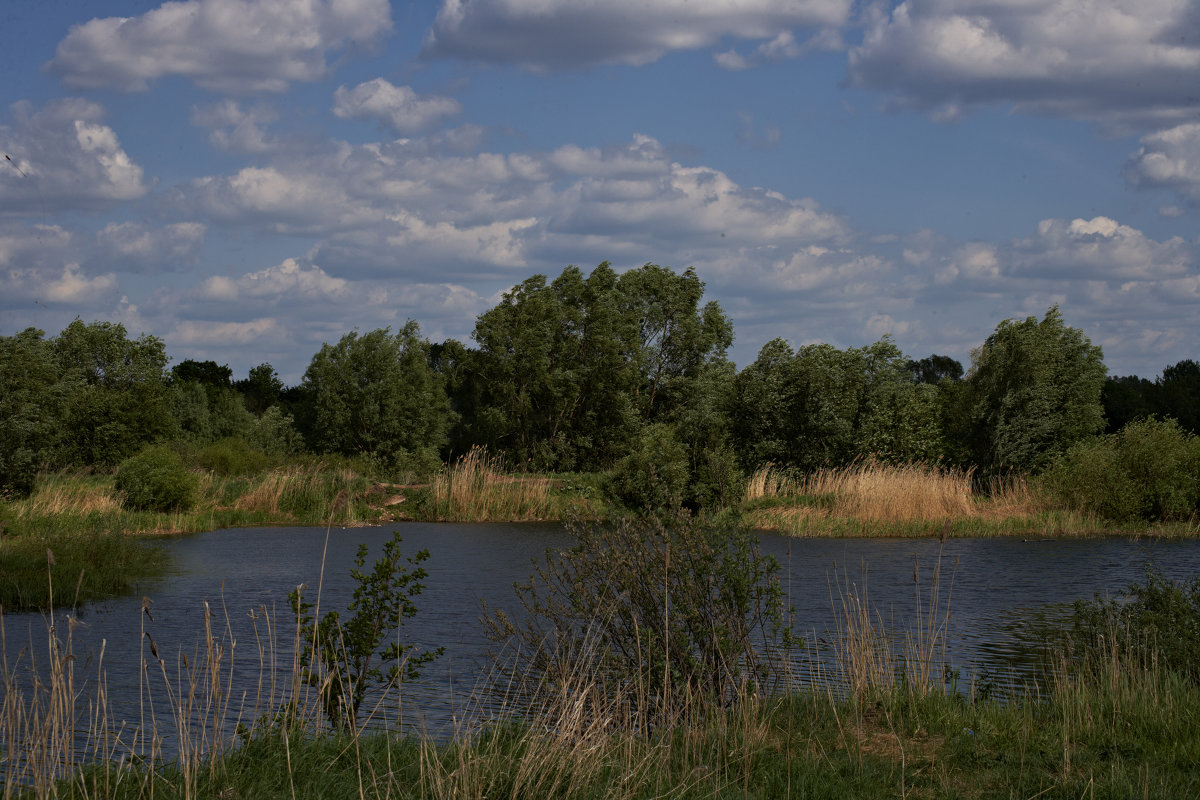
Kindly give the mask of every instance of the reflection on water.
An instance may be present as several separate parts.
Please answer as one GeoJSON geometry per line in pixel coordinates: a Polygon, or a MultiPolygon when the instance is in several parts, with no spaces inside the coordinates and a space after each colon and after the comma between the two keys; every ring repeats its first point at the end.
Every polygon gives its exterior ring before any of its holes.
{"type": "MultiPolygon", "coordinates": [[[[1123,538],[1024,541],[1012,538],[935,540],[797,539],[763,533],[762,548],[781,563],[783,584],[808,653],[820,653],[835,631],[839,597],[864,597],[887,629],[900,634],[916,625],[918,609],[928,612],[932,599],[949,612],[946,634],[948,660],[964,684],[983,676],[1007,685],[1020,684],[1037,662],[1036,624],[1054,621],[1073,601],[1120,590],[1144,576],[1144,563],[1155,562],[1167,577],[1179,579],[1200,574],[1200,542],[1123,538]],[[930,598],[932,577],[940,564],[939,596],[930,598]]],[[[360,542],[370,547],[369,566],[395,527],[345,529],[279,528],[223,530],[163,541],[174,562],[172,575],[137,587],[137,593],[81,609],[72,637],[79,681],[95,683],[97,658],[103,647],[109,711],[115,719],[135,723],[145,715],[143,688],[164,680],[139,668],[151,640],[168,670],[204,657],[200,642],[207,609],[232,661],[235,697],[251,697],[274,677],[282,685],[290,673],[291,626],[286,595],[300,583],[311,600],[320,586],[320,612],[345,606],[354,588],[349,575],[360,542]],[[262,643],[273,618],[281,652],[264,677],[262,643]]],[[[532,562],[548,549],[570,546],[571,536],[556,524],[406,524],[400,527],[405,555],[428,548],[426,591],[417,599],[419,614],[406,621],[400,637],[422,649],[444,646],[446,655],[425,668],[421,679],[403,686],[405,717],[436,733],[467,712],[488,672],[489,646],[478,621],[481,600],[493,607],[514,608],[513,582],[529,576],[532,562]]],[[[10,657],[19,641],[45,642],[46,619],[40,614],[9,614],[3,619],[10,657]]],[[[88,685],[75,687],[86,698],[88,685]]]]}

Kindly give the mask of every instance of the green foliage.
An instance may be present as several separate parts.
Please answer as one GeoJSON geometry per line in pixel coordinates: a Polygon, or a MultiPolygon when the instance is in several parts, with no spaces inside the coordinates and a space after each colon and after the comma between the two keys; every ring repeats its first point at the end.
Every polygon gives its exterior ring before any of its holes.
{"type": "Polygon", "coordinates": [[[185,468],[178,454],[164,446],[151,446],[122,462],[117,474],[115,488],[123,494],[124,505],[129,509],[155,511],[177,511],[190,509],[193,501],[195,482],[185,468]]]}
{"type": "Polygon", "coordinates": [[[365,334],[349,333],[333,346],[327,344],[315,355],[304,376],[304,387],[312,402],[311,444],[317,452],[369,456],[381,465],[396,467],[415,455],[435,454],[445,444],[452,417],[442,379],[428,363],[429,344],[420,337],[417,323],[410,321],[394,335],[386,327],[365,334]]]}
{"type": "Polygon", "coordinates": [[[690,269],[680,275],[652,263],[619,276],[604,262],[586,277],[577,267],[568,267],[553,282],[538,274],[507,293],[500,304],[478,317],[474,335],[480,350],[467,354],[448,346],[439,361],[455,379],[455,393],[470,431],[463,444],[482,444],[516,462],[531,462],[536,469],[563,471],[604,469],[624,455],[644,422],[670,422],[694,399],[690,390],[704,369],[721,360],[732,339],[732,327],[716,303],[700,306],[704,285],[690,269]]]}
{"type": "Polygon", "coordinates": [[[245,407],[256,416],[260,416],[279,401],[285,386],[274,369],[269,363],[262,363],[250,369],[246,379],[234,382],[233,386],[242,396],[245,407]]]}
{"type": "Polygon", "coordinates": [[[300,586],[288,596],[302,635],[302,666],[307,680],[318,689],[322,707],[332,727],[357,730],[360,705],[372,689],[392,687],[404,680],[416,680],[422,667],[441,655],[443,648],[416,653],[414,645],[401,643],[394,637],[405,620],[418,613],[414,598],[423,591],[426,571],[419,565],[430,557],[426,549],[404,560],[400,551],[401,537],[397,531],[384,545],[382,555],[369,573],[362,570],[368,553],[366,545],[360,545],[351,574],[356,582],[352,600],[347,609],[350,618],[344,621],[337,611],[331,611],[318,621],[311,617],[312,604],[305,601],[300,586]]]}
{"type": "Polygon", "coordinates": [[[1107,519],[1122,522],[1137,520],[1185,520],[1200,510],[1200,438],[1183,430],[1176,421],[1151,419],[1132,421],[1118,433],[1078,442],[1053,463],[1044,476],[1043,484],[1068,506],[1096,513],[1107,519]]]}
{"type": "Polygon", "coordinates": [[[1100,399],[1106,371],[1100,350],[1079,330],[1066,326],[1057,307],[1051,307],[1041,321],[1031,316],[1022,321],[1004,320],[982,346],[972,353],[972,365],[950,423],[952,433],[965,447],[964,457],[991,474],[1007,471],[1038,472],[1075,443],[1099,432],[1103,426],[1103,412],[1100,399]]]}
{"type": "Polygon", "coordinates": [[[69,532],[49,535],[39,532],[7,531],[0,539],[0,609],[6,612],[52,608],[73,608],[131,590],[138,581],[149,576],[161,575],[168,557],[163,548],[128,535],[118,524],[83,519],[75,520],[69,532]]]}
{"type": "Polygon", "coordinates": [[[75,465],[115,465],[147,444],[174,436],[178,429],[171,411],[169,389],[163,378],[167,360],[162,341],[148,334],[131,341],[122,325],[108,322],[84,323],[76,319],[52,342],[58,360],[64,400],[62,413],[58,420],[61,427],[60,463],[75,465]]]}
{"type": "Polygon", "coordinates": [[[503,668],[515,677],[535,682],[534,691],[558,693],[572,686],[596,685],[607,700],[627,704],[638,724],[665,722],[685,705],[727,704],[749,695],[746,688],[767,687],[780,676],[782,648],[791,642],[775,559],[762,555],[752,534],[688,521],[669,523],[625,520],[605,525],[574,525],[577,546],[562,552],[549,552],[528,582],[515,586],[521,609],[514,617],[499,609],[484,616],[492,640],[509,645],[514,658],[503,668]]]}
{"type": "Polygon", "coordinates": [[[268,457],[241,438],[228,437],[212,443],[201,449],[197,457],[197,464],[221,476],[245,475],[262,470],[268,464],[268,457]]]}
{"type": "Polygon", "coordinates": [[[1096,597],[1091,601],[1077,601],[1066,631],[1075,655],[1094,669],[1114,659],[1129,660],[1145,669],[1164,669],[1180,674],[1195,684],[1200,684],[1200,578],[1180,583],[1167,579],[1156,567],[1147,565],[1145,583],[1133,584],[1117,598],[1096,597]]]}
{"type": "Polygon", "coordinates": [[[619,460],[612,471],[610,482],[610,494],[619,502],[632,510],[648,514],[663,514],[672,515],[678,512],[683,502],[689,481],[689,466],[686,448],[676,439],[672,427],[664,424],[647,425],[635,441],[630,454],[619,460]]]}
{"type": "Polygon", "coordinates": [[[293,418],[278,405],[273,405],[265,410],[253,423],[248,430],[246,438],[254,447],[271,457],[281,457],[300,453],[304,448],[303,438],[296,429],[293,418]]]}
{"type": "Polygon", "coordinates": [[[13,337],[0,337],[0,496],[9,492],[20,495],[28,494],[32,489],[37,470],[52,461],[59,434],[57,419],[61,413],[62,393],[58,381],[58,369],[52,345],[44,339],[44,332],[29,328],[13,337]]]}
{"type": "Polygon", "coordinates": [[[733,424],[734,438],[744,466],[756,466],[770,462],[809,471],[822,467],[837,467],[866,456],[897,462],[937,459],[942,450],[937,389],[913,382],[908,360],[888,337],[868,346],[841,350],[827,344],[808,345],[794,352],[786,342],[777,338],[763,347],[756,361],[737,376],[733,424]]]}

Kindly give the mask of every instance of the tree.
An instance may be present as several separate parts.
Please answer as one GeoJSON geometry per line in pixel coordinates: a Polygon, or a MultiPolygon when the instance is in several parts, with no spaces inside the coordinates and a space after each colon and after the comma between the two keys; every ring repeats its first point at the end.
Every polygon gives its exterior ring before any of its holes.
{"type": "Polygon", "coordinates": [[[31,491],[37,471],[52,461],[59,436],[62,398],[58,367],[52,345],[44,339],[44,331],[30,328],[11,337],[0,336],[0,495],[8,491],[25,494],[31,491]]]}
{"type": "Polygon", "coordinates": [[[954,424],[974,463],[987,472],[1013,471],[1038,472],[1074,443],[1098,433],[1103,428],[1103,410],[1100,400],[1106,372],[1101,351],[1080,330],[1066,326],[1056,305],[1040,321],[1031,316],[1022,321],[1003,320],[980,348],[972,352],[972,365],[966,378],[960,415],[954,424]]]}
{"type": "Polygon", "coordinates": [[[911,373],[915,382],[936,385],[945,380],[953,382],[960,381],[964,373],[962,364],[953,358],[936,354],[931,355],[918,361],[908,361],[907,368],[911,373]]]}
{"type": "Polygon", "coordinates": [[[618,276],[606,261],[585,277],[577,267],[568,267],[552,283],[539,274],[523,282],[477,320],[474,337],[480,348],[468,357],[447,349],[444,361],[447,369],[466,367],[467,377],[454,392],[460,403],[476,408],[474,419],[463,422],[474,426],[474,441],[545,469],[604,469],[625,454],[644,423],[668,421],[693,399],[692,391],[704,370],[721,361],[732,339],[732,327],[716,303],[699,306],[704,286],[691,269],[680,275],[652,263],[618,276]]]}
{"type": "Polygon", "coordinates": [[[865,347],[840,350],[828,344],[807,345],[794,352],[784,340],[776,339],[764,346],[756,362],[738,374],[734,418],[735,439],[745,467],[752,469],[769,462],[809,471],[822,467],[837,467],[864,456],[900,461],[937,458],[942,450],[936,388],[912,383],[909,362],[888,336],[879,341],[865,347]]]}
{"type": "Polygon", "coordinates": [[[147,335],[130,340],[123,325],[109,322],[84,323],[77,318],[53,340],[64,392],[64,412],[62,418],[62,460],[66,463],[81,465],[115,465],[147,444],[175,435],[177,428],[171,409],[169,389],[165,381],[166,354],[161,339],[147,335]]]}
{"type": "Polygon", "coordinates": [[[480,443],[509,454],[514,460],[530,462],[542,469],[593,469],[610,465],[623,452],[638,426],[633,401],[634,374],[628,355],[629,332],[622,329],[616,272],[602,263],[585,279],[578,267],[569,267],[550,284],[543,275],[533,276],[506,294],[500,303],[479,317],[473,334],[480,347],[474,361],[474,379],[478,381],[480,405],[476,423],[480,443]]]}
{"type": "Polygon", "coordinates": [[[441,378],[428,364],[428,343],[420,337],[417,322],[410,321],[394,335],[386,327],[363,335],[353,332],[345,335],[336,345],[325,344],[313,358],[302,381],[311,399],[313,416],[312,445],[318,452],[368,455],[387,468],[406,468],[415,464],[425,466],[437,458],[437,450],[445,443],[452,416],[441,378]]]}
{"type": "Polygon", "coordinates": [[[273,367],[267,363],[262,363],[250,369],[246,379],[234,382],[233,387],[242,395],[243,401],[247,409],[256,416],[261,416],[269,408],[279,402],[284,386],[273,367]]]}

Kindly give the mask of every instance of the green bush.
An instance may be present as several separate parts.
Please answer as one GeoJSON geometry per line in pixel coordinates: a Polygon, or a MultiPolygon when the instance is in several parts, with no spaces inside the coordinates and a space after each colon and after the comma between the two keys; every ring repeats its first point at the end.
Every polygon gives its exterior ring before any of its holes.
{"type": "Polygon", "coordinates": [[[164,446],[151,446],[124,461],[120,466],[116,480],[116,489],[122,493],[125,507],[137,510],[164,511],[186,510],[192,506],[195,482],[186,470],[178,454],[164,446]]]}
{"type": "Polygon", "coordinates": [[[623,704],[636,725],[666,723],[691,702],[706,707],[730,705],[755,687],[770,688],[785,678],[786,648],[792,641],[775,559],[762,554],[752,533],[683,519],[667,525],[658,520],[626,520],[613,523],[571,525],[578,544],[563,552],[549,552],[528,582],[515,586],[521,608],[519,614],[484,610],[489,638],[508,647],[497,657],[500,674],[509,687],[529,686],[531,692],[556,695],[590,687],[585,701],[623,704]]]}
{"type": "Polygon", "coordinates": [[[264,453],[256,449],[241,438],[228,437],[217,441],[202,448],[199,453],[197,460],[202,467],[222,476],[245,475],[261,471],[267,466],[269,459],[264,453]]]}
{"type": "Polygon", "coordinates": [[[609,489],[612,498],[635,512],[652,514],[663,513],[670,515],[677,511],[683,502],[691,476],[686,449],[677,439],[672,428],[664,424],[653,424],[646,427],[636,441],[630,454],[618,461],[611,474],[609,489]]]}
{"type": "Polygon", "coordinates": [[[1151,419],[1130,422],[1118,433],[1077,443],[1055,462],[1043,477],[1043,485],[1062,502],[1070,507],[1095,513],[1114,521],[1187,519],[1200,509],[1200,438],[1186,432],[1173,420],[1151,419]]]}
{"type": "Polygon", "coordinates": [[[1100,598],[1076,603],[1068,628],[1069,639],[1075,655],[1086,664],[1096,667],[1115,656],[1147,668],[1163,668],[1177,673],[1195,683],[1200,683],[1200,578],[1194,578],[1189,582],[1178,583],[1165,578],[1158,569],[1148,565],[1146,583],[1133,585],[1116,598],[1100,598]]]}

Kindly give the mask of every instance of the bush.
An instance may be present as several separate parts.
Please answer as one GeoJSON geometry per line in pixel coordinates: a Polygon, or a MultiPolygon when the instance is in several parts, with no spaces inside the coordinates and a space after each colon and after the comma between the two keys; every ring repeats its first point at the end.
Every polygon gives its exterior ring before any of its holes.
{"type": "Polygon", "coordinates": [[[348,609],[349,618],[343,621],[337,611],[327,612],[319,621],[311,618],[312,604],[304,600],[301,586],[288,595],[303,643],[300,656],[305,676],[310,684],[318,688],[321,705],[332,727],[358,730],[360,706],[372,688],[385,689],[419,677],[421,667],[440,656],[443,648],[416,653],[415,645],[399,643],[397,635],[405,620],[416,614],[417,608],[413,599],[422,592],[427,572],[419,565],[430,556],[426,549],[406,559],[401,556],[399,532],[394,532],[392,538],[384,544],[383,553],[369,573],[363,571],[368,547],[360,544],[351,574],[356,583],[348,609]]]}
{"type": "Polygon", "coordinates": [[[597,693],[592,699],[622,704],[638,724],[665,723],[691,703],[700,708],[733,703],[749,689],[783,678],[785,647],[791,643],[776,560],[761,554],[755,538],[745,530],[727,530],[685,519],[668,526],[658,521],[626,519],[609,525],[571,525],[578,542],[571,550],[548,554],[528,582],[515,586],[522,611],[515,616],[485,609],[484,621],[491,639],[509,646],[514,656],[499,665],[506,678],[532,682],[531,692],[559,694],[586,685],[597,693]]]}
{"type": "Polygon", "coordinates": [[[116,489],[122,493],[125,507],[137,510],[164,511],[187,510],[193,504],[194,480],[187,472],[178,454],[163,446],[152,446],[125,460],[120,466],[116,480],[116,489]]]}
{"type": "Polygon", "coordinates": [[[681,507],[689,483],[690,471],[686,449],[677,439],[672,428],[664,424],[653,424],[646,427],[633,445],[633,451],[615,464],[610,481],[610,494],[617,501],[635,512],[651,514],[664,513],[671,515],[681,507]]]}
{"type": "Polygon", "coordinates": [[[268,458],[264,453],[254,448],[243,439],[230,437],[222,439],[206,446],[200,450],[197,460],[202,467],[222,476],[243,475],[259,472],[267,466],[268,458]]]}
{"type": "Polygon", "coordinates": [[[1069,638],[1076,655],[1094,667],[1115,656],[1145,668],[1159,667],[1175,672],[1195,683],[1200,683],[1200,578],[1194,578],[1189,582],[1177,583],[1166,578],[1155,568],[1147,566],[1145,583],[1132,585],[1117,598],[1102,599],[1098,596],[1092,601],[1077,601],[1068,629],[1069,638]]]}
{"type": "Polygon", "coordinates": [[[1043,485],[1070,507],[1093,512],[1114,521],[1187,519],[1200,508],[1200,438],[1186,432],[1173,420],[1151,419],[1130,422],[1118,433],[1078,443],[1055,462],[1043,477],[1043,485]]]}

